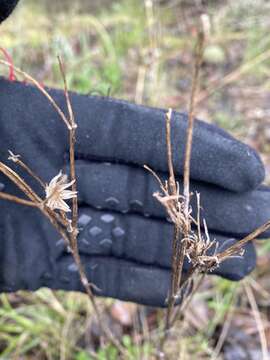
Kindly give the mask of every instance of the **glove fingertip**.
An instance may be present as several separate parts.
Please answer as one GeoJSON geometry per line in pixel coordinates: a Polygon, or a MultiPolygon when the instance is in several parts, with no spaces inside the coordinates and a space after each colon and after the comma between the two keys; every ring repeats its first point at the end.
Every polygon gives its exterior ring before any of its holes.
{"type": "Polygon", "coordinates": [[[16,6],[19,0],[3,0],[5,1],[1,1],[0,14],[0,23],[4,21],[12,12],[13,10],[16,6]]]}

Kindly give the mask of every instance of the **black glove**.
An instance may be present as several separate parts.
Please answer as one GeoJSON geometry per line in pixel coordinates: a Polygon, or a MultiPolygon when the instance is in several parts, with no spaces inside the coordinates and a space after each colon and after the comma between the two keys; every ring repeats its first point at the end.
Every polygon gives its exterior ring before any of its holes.
{"type": "Polygon", "coordinates": [[[19,0],[0,0],[0,23],[8,17],[17,4],[19,0]]]}
{"type": "MultiPolygon", "coordinates": [[[[173,226],[166,221],[165,211],[152,195],[158,188],[156,181],[142,166],[146,163],[166,179],[167,169],[165,131],[165,111],[140,106],[109,98],[83,96],[72,94],[71,99],[78,125],[76,151],[80,212],[79,222],[80,232],[78,238],[80,254],[90,281],[100,289],[98,294],[155,306],[164,306],[170,283],[170,272],[173,226]]],[[[204,216],[209,226],[211,238],[219,241],[219,247],[223,249],[264,223],[270,216],[270,193],[268,188],[259,186],[264,177],[264,168],[256,152],[218,128],[197,120],[195,128],[191,167],[192,191],[200,191],[204,216]]],[[[43,286],[55,289],[82,290],[76,267],[62,240],[50,224],[38,210],[1,200],[0,205],[0,290],[6,292],[22,289],[34,290],[43,286]]],[[[7,163],[8,149],[20,155],[47,184],[61,169],[68,172],[68,131],[53,108],[39,91],[31,86],[0,79],[0,160],[7,163]]],[[[215,273],[232,280],[240,280],[254,268],[256,260],[254,247],[252,243],[246,245],[244,257],[233,258],[222,263],[215,273]]],[[[172,120],[173,149],[175,169],[180,177],[183,167],[184,142],[187,120],[185,114],[174,113],[172,120]]],[[[20,192],[5,176],[0,175],[3,191],[20,196],[20,192]]],[[[51,94],[62,109],[67,109],[62,91],[51,90],[51,94]]],[[[24,174],[25,179],[36,189],[36,184],[24,174]]],[[[193,196],[194,214],[196,214],[196,202],[193,196]]],[[[15,164],[9,165],[18,170],[15,164]]]]}

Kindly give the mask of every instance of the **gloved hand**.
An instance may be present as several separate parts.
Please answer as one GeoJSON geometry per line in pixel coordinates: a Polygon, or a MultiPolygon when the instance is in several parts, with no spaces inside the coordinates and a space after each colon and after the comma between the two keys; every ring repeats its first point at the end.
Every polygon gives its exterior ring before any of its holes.
{"type": "MultiPolygon", "coordinates": [[[[80,208],[79,224],[80,232],[78,238],[80,254],[90,281],[100,289],[98,294],[155,306],[164,306],[170,284],[170,271],[173,227],[166,219],[165,211],[152,195],[158,188],[156,181],[142,166],[147,164],[164,177],[168,177],[167,168],[165,130],[165,111],[139,106],[126,102],[109,98],[93,97],[71,94],[71,100],[78,125],[76,149],[76,161],[80,208]]],[[[196,121],[191,166],[192,190],[201,192],[202,216],[206,218],[211,238],[219,241],[219,248],[224,248],[262,224],[270,218],[270,190],[260,185],[264,177],[264,168],[256,152],[215,126],[196,121]]],[[[1,200],[0,205],[0,291],[7,292],[22,289],[34,290],[44,286],[54,289],[82,290],[76,267],[71,256],[66,250],[64,242],[39,210],[1,200]]],[[[25,162],[47,183],[62,169],[68,173],[68,135],[66,127],[47,100],[32,86],[0,79],[0,161],[7,162],[8,150],[21,155],[25,162]]],[[[243,257],[233,258],[222,263],[215,273],[229,279],[240,280],[255,267],[256,258],[253,243],[248,243],[243,257]]],[[[172,141],[175,167],[181,183],[185,137],[187,121],[185,114],[173,113],[172,124],[172,141]]],[[[3,191],[20,196],[20,191],[4,176],[0,175],[3,191]]],[[[62,109],[67,109],[62,91],[51,90],[51,94],[62,109]]],[[[24,174],[24,178],[35,188],[36,184],[24,174]]],[[[193,196],[192,203],[196,214],[196,200],[193,196]]],[[[15,164],[8,165],[18,170],[15,164]]]]}
{"type": "Polygon", "coordinates": [[[0,23],[8,17],[17,4],[19,0],[0,0],[0,23]]]}

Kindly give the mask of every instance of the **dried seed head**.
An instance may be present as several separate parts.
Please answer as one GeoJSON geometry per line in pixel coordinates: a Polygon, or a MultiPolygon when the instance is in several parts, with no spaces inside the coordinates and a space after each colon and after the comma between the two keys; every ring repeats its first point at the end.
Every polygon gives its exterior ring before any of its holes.
{"type": "Polygon", "coordinates": [[[72,181],[68,183],[67,180],[67,175],[63,175],[61,170],[60,173],[52,179],[48,185],[47,184],[45,189],[46,195],[46,200],[45,202],[48,207],[52,210],[56,210],[57,209],[61,210],[65,212],[70,212],[71,210],[67,203],[63,200],[66,200],[71,199],[77,197],[77,193],[76,191],[68,190],[66,189],[73,185],[75,180],[72,181]]]}
{"type": "Polygon", "coordinates": [[[18,162],[19,158],[21,157],[20,155],[16,155],[10,150],[8,150],[10,157],[9,155],[8,160],[10,160],[14,162],[14,163],[18,162]]]}

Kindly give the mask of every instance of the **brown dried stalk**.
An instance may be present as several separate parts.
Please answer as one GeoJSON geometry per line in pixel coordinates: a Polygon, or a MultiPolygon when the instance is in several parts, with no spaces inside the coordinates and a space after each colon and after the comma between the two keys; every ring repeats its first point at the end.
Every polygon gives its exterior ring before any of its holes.
{"type": "Polygon", "coordinates": [[[166,316],[164,333],[160,343],[160,355],[163,356],[163,349],[168,335],[168,331],[178,318],[184,312],[198,288],[206,273],[213,270],[222,262],[232,256],[238,255],[242,255],[244,245],[251,241],[270,228],[270,220],[250,234],[232,246],[221,253],[217,253],[217,243],[210,240],[205,220],[203,220],[205,235],[202,235],[200,225],[201,221],[200,216],[200,197],[197,193],[197,220],[193,219],[190,204],[190,167],[196,98],[200,70],[203,56],[204,40],[204,31],[201,31],[198,36],[197,46],[196,46],[194,71],[192,81],[192,87],[188,117],[188,123],[186,141],[184,165],[184,183],[183,196],[179,192],[179,185],[175,179],[172,157],[171,134],[170,122],[172,114],[170,109],[166,115],[166,130],[167,156],[169,175],[169,180],[163,183],[156,173],[152,170],[145,166],[159,182],[161,193],[155,193],[154,196],[165,208],[174,225],[172,269],[171,285],[166,316]],[[202,277],[190,294],[183,291],[190,283],[195,273],[201,273],[202,277]],[[187,257],[191,265],[185,280],[181,282],[184,260],[187,257]],[[173,319],[171,319],[175,303],[180,297],[182,304],[175,312],[173,319]],[[212,255],[208,255],[209,250],[214,247],[214,251],[212,255]],[[196,226],[197,234],[191,228],[192,224],[196,226]]]}
{"type": "MultiPolygon", "coordinates": [[[[172,265],[172,280],[170,294],[168,302],[168,308],[166,318],[166,332],[170,327],[171,315],[177,298],[177,294],[182,295],[179,291],[181,287],[181,282],[183,267],[188,241],[190,237],[191,227],[190,193],[190,165],[192,145],[194,121],[195,101],[203,55],[204,42],[205,40],[203,31],[200,31],[198,37],[195,52],[195,60],[194,71],[192,79],[192,86],[189,110],[188,115],[188,124],[186,136],[186,142],[184,162],[184,180],[183,199],[182,203],[177,202],[176,207],[182,224],[174,222],[173,256],[172,265]]],[[[171,141],[170,127],[171,111],[167,115],[166,128],[167,152],[170,177],[169,180],[171,195],[175,195],[179,197],[179,187],[175,180],[172,160],[171,141]]]]}
{"type": "Polygon", "coordinates": [[[221,263],[222,262],[228,258],[233,256],[238,255],[242,252],[244,245],[245,245],[249,242],[259,237],[259,235],[267,231],[270,227],[270,220],[264,224],[242,239],[222,252],[217,254],[218,261],[221,263]]]}
{"type": "MultiPolygon", "coordinates": [[[[169,174],[169,180],[163,184],[161,180],[154,171],[145,166],[155,177],[158,181],[163,194],[155,193],[154,195],[165,208],[174,225],[173,246],[171,282],[170,290],[168,298],[168,304],[165,323],[164,333],[159,345],[159,352],[163,355],[163,348],[166,341],[171,324],[171,319],[174,307],[177,300],[185,296],[182,290],[187,285],[196,268],[209,260],[206,252],[212,245],[209,239],[202,238],[200,230],[198,230],[199,238],[191,231],[191,223],[196,223],[191,215],[190,202],[190,188],[189,184],[190,174],[190,166],[193,132],[194,122],[195,102],[203,53],[204,43],[204,33],[202,30],[198,36],[198,40],[196,46],[194,71],[192,81],[192,87],[190,104],[188,118],[184,164],[184,190],[181,196],[179,192],[179,185],[176,181],[174,172],[172,151],[171,138],[171,124],[172,110],[170,109],[166,115],[166,132],[167,158],[169,174]],[[187,278],[183,284],[181,284],[182,274],[185,255],[188,256],[189,260],[194,262],[195,258],[197,263],[192,263],[191,271],[188,274],[187,278]]],[[[198,229],[201,224],[197,223],[198,229]]]]}
{"type": "Polygon", "coordinates": [[[42,204],[42,200],[32,189],[20,176],[9,167],[3,163],[1,161],[0,164],[0,171],[11,180],[11,181],[17,185],[20,190],[24,192],[27,197],[34,202],[40,205],[42,204]]]}
{"type": "MultiPolygon", "coordinates": [[[[198,87],[200,71],[202,63],[204,46],[205,40],[205,33],[202,28],[198,34],[198,38],[195,50],[195,59],[194,70],[192,80],[192,85],[190,103],[188,115],[188,125],[186,137],[186,142],[184,162],[184,177],[183,181],[184,185],[183,193],[184,197],[184,215],[187,226],[184,229],[184,239],[182,243],[181,250],[178,261],[179,261],[179,284],[180,286],[185,253],[186,253],[187,242],[191,229],[191,222],[189,221],[190,213],[190,169],[191,155],[194,123],[195,103],[198,87]]],[[[198,228],[200,225],[198,223],[198,228]]]]}
{"type": "Polygon", "coordinates": [[[21,159],[21,157],[20,155],[16,155],[11,151],[9,149],[9,154],[11,155],[7,158],[22,167],[26,172],[40,184],[43,189],[45,189],[46,185],[45,184],[40,178],[40,177],[35,174],[21,159]]]}
{"type": "MultiPolygon", "coordinates": [[[[21,199],[6,193],[0,192],[0,198],[21,204],[39,208],[61,235],[66,242],[77,266],[81,282],[91,302],[99,323],[102,332],[108,339],[118,350],[122,354],[127,358],[131,356],[126,350],[112,334],[102,321],[100,312],[95,300],[92,290],[95,286],[89,283],[83,266],[80,257],[77,242],[78,228],[77,230],[78,212],[78,203],[76,195],[72,199],[72,218],[70,221],[63,211],[57,211],[48,207],[47,203],[47,199],[42,200],[32,189],[19,175],[6,165],[0,162],[0,171],[4,173],[12,182],[16,184],[31,201],[21,199]]],[[[38,89],[49,101],[53,106],[69,130],[70,160],[70,174],[72,186],[72,192],[77,193],[75,162],[75,153],[76,131],[77,126],[74,115],[69,95],[67,88],[67,84],[63,65],[61,59],[58,58],[60,70],[63,78],[66,102],[69,116],[67,117],[45,88],[44,88],[32,77],[15,66],[14,71],[21,75],[35,85],[38,89]]],[[[20,166],[41,185],[43,189],[47,189],[45,183],[21,160],[19,155],[14,155],[11,151],[9,159],[16,163],[20,166]]],[[[0,63],[6,66],[10,65],[0,58],[0,63]]]]}
{"type": "Polygon", "coordinates": [[[38,205],[34,202],[22,199],[17,197],[10,194],[4,193],[5,192],[0,192],[0,199],[5,200],[6,200],[17,203],[19,204],[28,206],[33,207],[38,207],[38,205]]]}
{"type": "MultiPolygon", "coordinates": [[[[31,203],[33,202],[37,208],[39,208],[42,213],[49,219],[52,224],[58,231],[63,237],[68,244],[68,238],[63,229],[58,223],[57,214],[46,207],[44,202],[20,176],[10,168],[6,165],[0,162],[0,171],[12,181],[31,201],[31,203]]],[[[30,204],[23,199],[15,197],[15,202],[21,204],[33,206],[34,205],[30,204]]],[[[12,200],[12,195],[3,193],[2,198],[5,197],[5,200],[12,200]]]]}

